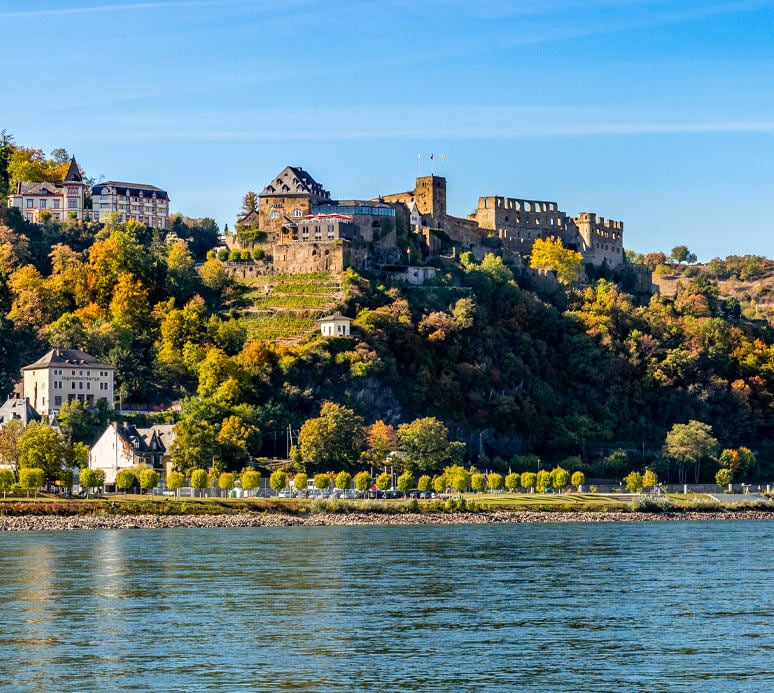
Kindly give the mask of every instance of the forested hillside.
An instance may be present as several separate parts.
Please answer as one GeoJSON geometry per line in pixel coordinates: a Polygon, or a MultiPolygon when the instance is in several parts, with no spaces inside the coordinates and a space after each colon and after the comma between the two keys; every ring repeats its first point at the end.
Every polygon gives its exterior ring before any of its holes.
{"type": "MultiPolygon", "coordinates": [[[[674,424],[695,420],[709,425],[722,448],[750,447],[757,455],[759,476],[771,469],[774,414],[772,407],[774,352],[770,327],[746,318],[719,296],[718,280],[705,272],[685,272],[674,297],[654,297],[643,306],[604,278],[591,287],[535,292],[529,278],[490,255],[479,263],[464,254],[459,262],[439,262],[437,278],[427,287],[392,286],[386,278],[346,271],[340,279],[341,311],[353,318],[352,337],[323,339],[315,332],[292,344],[255,338],[254,316],[244,306],[262,310],[260,291],[229,278],[221,261],[209,250],[219,242],[215,222],[175,217],[170,233],[153,230],[135,222],[98,225],[81,222],[27,224],[15,210],[3,210],[0,232],[0,383],[8,394],[20,368],[54,346],[80,348],[116,367],[117,391],[122,401],[155,403],[183,400],[182,412],[164,415],[179,422],[176,454],[181,468],[208,467],[214,460],[236,470],[256,455],[286,456],[286,430],[296,431],[329,400],[351,408],[367,425],[379,420],[393,426],[431,415],[447,424],[450,438],[467,443],[467,463],[501,469],[537,454],[550,464],[574,457],[573,467],[605,474],[624,454],[623,470],[658,463],[666,434],[674,424]]],[[[95,429],[66,409],[63,417],[75,436],[86,440],[95,429]]]]}

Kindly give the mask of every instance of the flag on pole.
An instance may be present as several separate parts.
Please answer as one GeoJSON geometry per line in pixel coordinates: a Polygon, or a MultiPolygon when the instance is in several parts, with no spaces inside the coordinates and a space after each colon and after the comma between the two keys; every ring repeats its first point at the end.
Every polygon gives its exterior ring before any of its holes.
{"type": "Polygon", "coordinates": [[[431,161],[434,160],[434,155],[432,152],[430,157],[431,161]]]}

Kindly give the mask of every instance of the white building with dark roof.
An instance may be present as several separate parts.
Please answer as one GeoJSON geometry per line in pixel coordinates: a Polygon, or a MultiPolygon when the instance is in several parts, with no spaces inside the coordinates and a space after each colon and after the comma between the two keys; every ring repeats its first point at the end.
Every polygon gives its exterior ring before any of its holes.
{"type": "Polygon", "coordinates": [[[118,213],[120,222],[125,222],[132,219],[151,227],[165,230],[169,228],[169,197],[166,191],[151,185],[117,181],[106,181],[92,187],[92,203],[94,220],[104,222],[108,216],[114,213],[118,213]]]}
{"type": "Polygon", "coordinates": [[[322,336],[331,337],[337,337],[350,336],[352,319],[337,313],[337,314],[326,316],[321,318],[317,321],[320,326],[322,336]]]}
{"type": "Polygon", "coordinates": [[[22,368],[23,384],[23,395],[37,412],[43,416],[59,410],[63,403],[77,399],[85,402],[88,407],[94,407],[101,399],[112,410],[114,401],[114,368],[79,350],[73,349],[53,349],[36,362],[22,368]]]}
{"type": "Polygon", "coordinates": [[[9,195],[8,206],[18,208],[26,220],[31,223],[39,223],[43,220],[40,214],[45,213],[50,214],[52,218],[58,221],[65,221],[72,218],[82,220],[86,214],[84,203],[87,186],[83,181],[81,173],[74,156],[71,161],[63,182],[18,182],[15,193],[9,195]]]}
{"type": "Polygon", "coordinates": [[[41,418],[40,414],[32,407],[29,401],[26,397],[10,397],[0,407],[0,429],[13,420],[18,420],[26,427],[31,421],[39,421],[41,418]]]}
{"type": "Polygon", "coordinates": [[[113,422],[109,424],[105,430],[91,448],[89,456],[89,468],[104,470],[106,486],[114,484],[118,471],[144,464],[158,471],[164,479],[172,466],[169,460],[169,448],[175,437],[172,425],[157,425],[150,428],[139,429],[129,424],[113,422]]]}

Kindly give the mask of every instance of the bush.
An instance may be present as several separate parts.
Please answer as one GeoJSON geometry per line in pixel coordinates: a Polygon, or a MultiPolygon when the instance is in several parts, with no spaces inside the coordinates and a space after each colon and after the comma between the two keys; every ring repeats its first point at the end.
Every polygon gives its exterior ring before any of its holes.
{"type": "Polygon", "coordinates": [[[675,506],[667,499],[661,499],[655,500],[653,499],[643,498],[635,500],[631,504],[631,510],[639,512],[649,512],[653,513],[670,512],[674,510],[675,506]]]}

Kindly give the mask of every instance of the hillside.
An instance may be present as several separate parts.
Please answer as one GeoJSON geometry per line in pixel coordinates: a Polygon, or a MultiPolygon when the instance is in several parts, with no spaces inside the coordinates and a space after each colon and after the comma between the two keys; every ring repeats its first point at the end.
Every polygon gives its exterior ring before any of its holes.
{"type": "Polygon", "coordinates": [[[244,306],[238,313],[247,330],[248,338],[255,339],[275,340],[285,343],[294,343],[316,329],[318,318],[335,310],[343,298],[340,276],[327,272],[307,274],[271,274],[253,278],[235,280],[241,288],[240,304],[244,306]]]}

